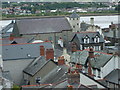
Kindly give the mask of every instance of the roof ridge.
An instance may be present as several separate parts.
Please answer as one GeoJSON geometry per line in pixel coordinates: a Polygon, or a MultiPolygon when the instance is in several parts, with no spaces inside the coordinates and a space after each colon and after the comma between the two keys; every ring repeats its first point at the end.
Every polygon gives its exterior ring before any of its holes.
{"type": "Polygon", "coordinates": [[[1,46],[14,45],[19,45],[32,44],[36,44],[43,43],[52,42],[50,41],[43,41],[45,42],[41,42],[31,43],[24,43],[12,44],[2,44],[4,45],[0,44],[0,46],[1,46]]]}

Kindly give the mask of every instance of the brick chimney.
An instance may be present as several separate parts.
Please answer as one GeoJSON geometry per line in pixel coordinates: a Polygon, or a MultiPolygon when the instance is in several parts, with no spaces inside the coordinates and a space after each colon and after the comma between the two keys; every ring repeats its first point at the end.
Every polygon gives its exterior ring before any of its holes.
{"type": "Polygon", "coordinates": [[[73,43],[72,46],[72,52],[73,52],[77,51],[77,47],[75,43],[73,43]]]}
{"type": "Polygon", "coordinates": [[[65,61],[64,56],[60,56],[62,57],[58,57],[58,65],[64,65],[65,63],[65,61]]]}
{"type": "Polygon", "coordinates": [[[88,75],[90,76],[94,75],[92,73],[92,68],[90,62],[88,62],[88,75]]]}
{"type": "Polygon", "coordinates": [[[76,69],[82,70],[82,65],[81,65],[77,63],[76,66],[75,64],[76,69]]]}
{"type": "Polygon", "coordinates": [[[52,49],[46,49],[46,60],[53,59],[54,61],[54,50],[52,49]]]}
{"type": "Polygon", "coordinates": [[[10,34],[10,36],[9,40],[12,41],[14,40],[14,38],[13,34],[10,34]]]}
{"type": "Polygon", "coordinates": [[[93,48],[90,48],[89,51],[89,58],[94,58],[94,53],[93,48]]]}
{"type": "Polygon", "coordinates": [[[75,69],[72,69],[72,71],[69,67],[67,76],[68,78],[68,82],[69,84],[76,83],[76,82],[79,83],[80,81],[80,76],[79,72],[75,69]]]}
{"type": "Polygon", "coordinates": [[[73,85],[68,85],[67,88],[67,90],[73,90],[73,85]]]}
{"type": "Polygon", "coordinates": [[[40,46],[40,56],[45,56],[45,50],[44,46],[40,46]]]}

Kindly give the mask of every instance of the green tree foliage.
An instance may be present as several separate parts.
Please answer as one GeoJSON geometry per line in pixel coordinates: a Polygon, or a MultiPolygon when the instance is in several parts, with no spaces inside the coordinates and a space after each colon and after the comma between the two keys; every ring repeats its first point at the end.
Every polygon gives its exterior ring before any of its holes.
{"type": "Polygon", "coordinates": [[[22,2],[20,3],[13,3],[7,4],[9,3],[3,3],[3,7],[10,7],[11,5],[14,6],[21,6],[21,10],[22,9],[24,9],[31,10],[34,6],[34,9],[39,10],[44,10],[59,9],[64,9],[65,7],[65,9],[77,7],[81,8],[96,7],[107,7],[105,4],[92,2],[90,3],[86,3],[84,4],[76,2],[59,2],[61,3],[53,2],[55,3],[47,2],[43,2],[42,5],[39,5],[38,2],[22,2]],[[22,6],[22,5],[26,4],[29,6],[22,6]],[[31,7],[32,4],[33,7],[31,7]]]}
{"type": "Polygon", "coordinates": [[[115,9],[117,11],[120,13],[120,2],[119,0],[118,4],[115,9]]]}

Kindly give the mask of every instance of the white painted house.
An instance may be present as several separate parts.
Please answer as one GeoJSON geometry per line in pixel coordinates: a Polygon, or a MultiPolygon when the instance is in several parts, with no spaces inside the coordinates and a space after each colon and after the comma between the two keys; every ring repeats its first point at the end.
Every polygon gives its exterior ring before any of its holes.
{"type": "Polygon", "coordinates": [[[120,69],[120,57],[119,57],[116,55],[106,53],[97,51],[92,51],[85,50],[81,51],[78,51],[74,52],[71,56],[71,61],[70,59],[71,65],[72,63],[74,67],[74,63],[77,63],[81,65],[82,67],[82,72],[83,72],[89,75],[90,76],[94,77],[94,79],[102,79],[114,70],[116,69],[120,69]]]}

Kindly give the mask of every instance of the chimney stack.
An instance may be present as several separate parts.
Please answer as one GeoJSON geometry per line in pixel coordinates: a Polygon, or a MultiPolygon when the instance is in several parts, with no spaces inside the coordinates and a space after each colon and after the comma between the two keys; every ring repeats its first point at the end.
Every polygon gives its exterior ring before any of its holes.
{"type": "Polygon", "coordinates": [[[71,84],[76,82],[80,82],[80,76],[79,71],[73,68],[74,69],[70,69],[69,67],[67,76],[68,78],[68,83],[71,84]]]}
{"type": "Polygon", "coordinates": [[[64,56],[60,56],[62,57],[58,57],[58,65],[64,65],[65,63],[65,61],[64,56]]]}
{"type": "Polygon", "coordinates": [[[67,90],[73,90],[73,85],[68,85],[67,88],[67,90]]]}
{"type": "Polygon", "coordinates": [[[54,50],[52,49],[46,49],[46,60],[52,59],[53,61],[54,59],[54,50]]]}
{"type": "Polygon", "coordinates": [[[89,54],[89,58],[94,58],[94,53],[93,48],[90,48],[89,54]]]}
{"type": "Polygon", "coordinates": [[[40,56],[45,56],[45,50],[44,46],[40,46],[40,56]]]}
{"type": "Polygon", "coordinates": [[[90,62],[88,62],[88,75],[91,76],[92,76],[92,68],[90,62]]]}
{"type": "Polygon", "coordinates": [[[82,70],[82,65],[81,65],[77,63],[76,66],[75,64],[76,69],[82,70]]]}
{"type": "Polygon", "coordinates": [[[75,43],[73,43],[72,46],[72,52],[73,52],[77,51],[77,47],[75,43]]]}
{"type": "Polygon", "coordinates": [[[14,40],[14,38],[13,34],[10,34],[10,36],[9,40],[12,41],[14,40]]]}
{"type": "Polygon", "coordinates": [[[94,25],[94,18],[90,18],[90,21],[91,25],[94,25]]]}

